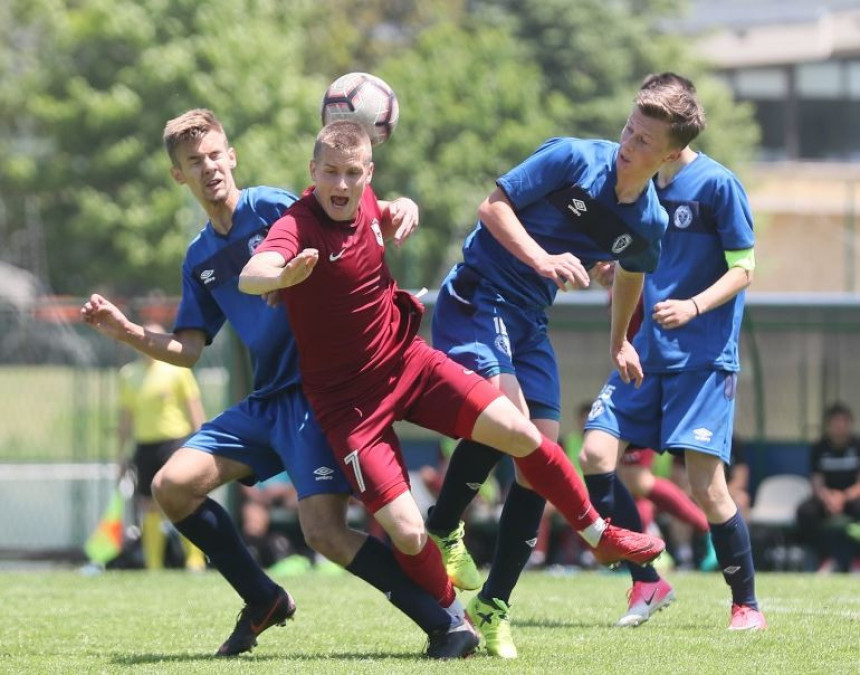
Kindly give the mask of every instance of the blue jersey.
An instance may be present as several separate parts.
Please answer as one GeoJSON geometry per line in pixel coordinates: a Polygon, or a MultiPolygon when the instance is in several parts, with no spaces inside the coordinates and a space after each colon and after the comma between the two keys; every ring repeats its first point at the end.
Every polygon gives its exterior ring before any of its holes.
{"type": "MultiPolygon", "coordinates": [[[[617,180],[616,161],[619,145],[615,142],[570,138],[552,138],[545,142],[533,155],[498,179],[497,184],[512,204],[518,218],[530,236],[550,254],[573,253],[587,268],[599,261],[617,260],[628,271],[647,272],[655,269],[660,253],[660,240],[666,230],[667,215],[659,203],[653,184],[649,184],[634,204],[619,204],[615,191],[617,180]]],[[[464,262],[493,285],[507,300],[525,307],[544,308],[551,305],[558,290],[553,280],[542,277],[507,251],[480,222],[463,243],[464,262]]]]}
{"type": "Polygon", "coordinates": [[[239,274],[257,247],[265,238],[271,224],[278,220],[297,197],[282,189],[261,186],[242,190],[233,218],[233,224],[227,236],[220,235],[209,222],[190,244],[182,268],[182,295],[174,330],[195,329],[205,332],[208,344],[219,331],[225,320],[229,321],[250,352],[254,371],[254,396],[268,396],[299,382],[298,360],[294,338],[283,308],[269,308],[263,299],[250,297],[237,289],[239,274]]]}
{"type": "Polygon", "coordinates": [[[646,373],[710,368],[734,372],[739,370],[738,343],[746,292],[740,293],[730,301],[695,318],[682,327],[665,331],[651,317],[651,308],[661,300],[690,298],[710,286],[728,271],[725,252],[748,249],[754,246],[753,224],[746,194],[737,177],[719,163],[700,153],[696,159],[681,169],[668,186],[658,190],[659,199],[669,214],[670,223],[663,241],[663,251],[656,271],[646,276],[644,290],[644,321],[634,343],[646,373]]]}

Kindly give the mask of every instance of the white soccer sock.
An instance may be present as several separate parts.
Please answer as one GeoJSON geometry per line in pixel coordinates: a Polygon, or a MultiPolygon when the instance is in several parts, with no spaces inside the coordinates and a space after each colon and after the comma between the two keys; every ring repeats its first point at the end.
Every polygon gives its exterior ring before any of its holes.
{"type": "Polygon", "coordinates": [[[593,523],[583,530],[579,531],[579,535],[590,545],[593,547],[597,546],[603,534],[607,527],[606,521],[599,517],[593,523]]]}

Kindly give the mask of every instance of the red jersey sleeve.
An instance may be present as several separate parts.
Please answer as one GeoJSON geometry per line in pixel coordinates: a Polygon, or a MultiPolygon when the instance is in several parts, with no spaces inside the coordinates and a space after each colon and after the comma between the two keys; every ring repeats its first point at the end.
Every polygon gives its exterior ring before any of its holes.
{"type": "Polygon", "coordinates": [[[255,249],[254,254],[270,251],[281,254],[287,262],[304,248],[298,233],[297,221],[288,208],[286,213],[272,225],[264,241],[255,249]]]}

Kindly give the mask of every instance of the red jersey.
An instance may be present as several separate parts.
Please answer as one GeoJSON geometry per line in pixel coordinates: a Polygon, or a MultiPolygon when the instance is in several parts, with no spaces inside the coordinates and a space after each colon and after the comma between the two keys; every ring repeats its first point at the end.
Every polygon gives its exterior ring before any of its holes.
{"type": "Polygon", "coordinates": [[[271,228],[265,240],[255,252],[276,251],[289,260],[306,247],[319,250],[319,260],[306,281],[281,291],[296,341],[303,384],[309,398],[324,399],[328,405],[347,402],[361,396],[370,386],[383,380],[399,362],[418,331],[423,307],[412,295],[398,289],[384,259],[384,243],[380,225],[382,214],[376,197],[369,185],[364,191],[354,222],[331,221],[309,188],[271,228]]]}

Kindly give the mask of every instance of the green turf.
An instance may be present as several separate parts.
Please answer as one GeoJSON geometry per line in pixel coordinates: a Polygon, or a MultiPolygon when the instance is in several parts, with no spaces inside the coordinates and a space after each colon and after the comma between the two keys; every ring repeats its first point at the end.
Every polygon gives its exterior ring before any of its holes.
{"type": "Polygon", "coordinates": [[[446,664],[420,659],[424,635],[385,602],[381,595],[350,576],[326,576],[314,573],[279,580],[294,594],[299,608],[295,621],[264,633],[255,652],[232,660],[214,660],[210,655],[230,631],[241,603],[215,572],[195,576],[180,572],[114,572],[88,578],[73,572],[0,572],[3,619],[0,623],[0,673],[400,673],[646,673],[856,673],[860,662],[860,595],[856,576],[760,575],[757,588],[771,627],[763,633],[730,633],[726,629],[729,614],[728,592],[719,575],[672,575],[680,601],[637,630],[610,627],[625,606],[626,579],[620,575],[586,573],[557,578],[543,573],[526,573],[513,598],[513,628],[521,656],[515,663],[481,657],[446,664]]]}

